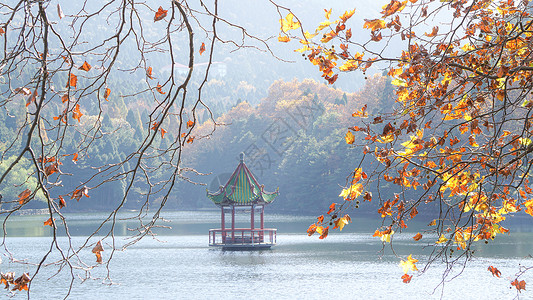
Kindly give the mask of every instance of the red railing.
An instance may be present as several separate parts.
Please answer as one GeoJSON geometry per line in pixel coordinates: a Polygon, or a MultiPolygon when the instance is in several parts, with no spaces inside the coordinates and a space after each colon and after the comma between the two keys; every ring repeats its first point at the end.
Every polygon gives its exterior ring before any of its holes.
{"type": "Polygon", "coordinates": [[[271,246],[276,244],[276,229],[268,228],[261,229],[239,228],[235,228],[234,230],[230,229],[211,229],[209,232],[209,246],[226,246],[237,247],[241,246],[246,247],[252,247],[271,246]]]}

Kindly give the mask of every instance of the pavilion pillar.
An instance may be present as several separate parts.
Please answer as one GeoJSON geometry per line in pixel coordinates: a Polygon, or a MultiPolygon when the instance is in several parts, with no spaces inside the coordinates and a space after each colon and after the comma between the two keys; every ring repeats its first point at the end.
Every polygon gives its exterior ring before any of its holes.
{"type": "Polygon", "coordinates": [[[235,206],[232,205],[232,242],[234,242],[235,238],[235,206]]]}
{"type": "Polygon", "coordinates": [[[264,226],[264,205],[261,206],[260,215],[260,229],[261,227],[260,236],[260,241],[261,243],[264,242],[264,230],[263,232],[264,226]]]}
{"type": "Polygon", "coordinates": [[[225,207],[221,206],[221,220],[222,238],[222,242],[225,243],[226,234],[225,229],[225,215],[224,208],[225,207]]]}
{"type": "Polygon", "coordinates": [[[254,230],[255,224],[254,215],[255,207],[253,204],[251,207],[251,227],[249,227],[253,230],[254,230]]]}
{"type": "Polygon", "coordinates": [[[260,219],[260,228],[263,229],[264,229],[264,206],[265,205],[261,206],[260,219]]]}

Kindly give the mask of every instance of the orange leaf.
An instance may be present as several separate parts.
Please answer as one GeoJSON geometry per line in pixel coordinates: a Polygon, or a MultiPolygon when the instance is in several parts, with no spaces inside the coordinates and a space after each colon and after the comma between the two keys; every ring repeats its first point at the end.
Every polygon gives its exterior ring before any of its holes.
{"type": "Polygon", "coordinates": [[[157,130],[158,122],[156,121],[154,121],[151,128],[153,130],[157,130]]]}
{"type": "Polygon", "coordinates": [[[91,69],[91,65],[90,65],[85,61],[81,67],[80,66],[79,70],[88,71],[91,69]]]}
{"type": "Polygon", "coordinates": [[[415,208],[414,206],[411,210],[410,215],[411,219],[415,217],[418,213],[416,206],[415,208]]]}
{"type": "MultiPolygon", "coordinates": [[[[49,225],[47,226],[53,227],[53,221],[51,217],[46,221],[44,222],[44,226],[49,225]]],[[[55,218],[54,219],[55,221],[55,218]]]]}
{"type": "Polygon", "coordinates": [[[316,224],[312,224],[312,226],[311,224],[307,230],[308,236],[309,236],[313,235],[316,231],[317,227],[316,224]]]}
{"type": "Polygon", "coordinates": [[[108,98],[111,92],[112,91],[108,88],[107,87],[104,93],[104,97],[107,102],[108,100],[108,98]]]}
{"type": "Polygon", "coordinates": [[[417,233],[413,238],[415,241],[419,241],[423,236],[421,233],[417,233]]]}
{"type": "Polygon", "coordinates": [[[321,222],[322,224],[324,220],[324,216],[322,215],[317,218],[318,220],[319,225],[321,222]]]}
{"type": "Polygon", "coordinates": [[[155,14],[154,18],[154,22],[159,21],[166,17],[167,15],[167,11],[169,10],[162,10],[164,9],[160,6],[158,10],[155,14]]]}
{"type": "Polygon", "coordinates": [[[526,282],[524,280],[520,281],[517,280],[519,279],[515,279],[512,283],[511,281],[511,285],[516,287],[516,288],[520,293],[522,289],[525,290],[525,288],[526,282]]]}
{"type": "Polygon", "coordinates": [[[204,54],[202,53],[205,52],[206,48],[205,50],[205,45],[203,42],[202,44],[199,51],[200,55],[204,54]]]}
{"type": "Polygon", "coordinates": [[[148,70],[147,68],[146,73],[147,77],[150,77],[148,78],[153,79],[152,74],[152,67],[148,67],[148,70]]]}
{"type": "Polygon", "coordinates": [[[97,241],[99,242],[93,247],[92,252],[93,253],[95,253],[97,259],[97,263],[102,263],[102,259],[101,252],[105,251],[104,250],[102,246],[101,241],[97,241]]]}
{"type": "Polygon", "coordinates": [[[26,189],[18,195],[19,200],[19,204],[21,205],[27,201],[29,196],[31,195],[31,191],[28,189],[26,189]]]}
{"type": "Polygon", "coordinates": [[[491,272],[493,276],[500,277],[501,273],[498,269],[492,266],[490,266],[489,265],[488,270],[491,272]]]}
{"type": "Polygon", "coordinates": [[[62,103],[66,103],[65,102],[69,101],[69,97],[68,93],[65,93],[61,98],[62,103]]]}
{"type": "Polygon", "coordinates": [[[5,33],[4,29],[0,27],[0,36],[1,36],[5,33]]]}
{"type": "Polygon", "coordinates": [[[403,283],[410,283],[411,279],[412,279],[413,275],[404,274],[401,278],[403,281],[403,283]]]}
{"type": "Polygon", "coordinates": [[[190,136],[187,140],[187,143],[192,143],[194,140],[194,136],[190,136]]]}
{"type": "Polygon", "coordinates": [[[287,36],[283,36],[279,35],[278,37],[278,41],[280,42],[284,42],[285,43],[290,41],[290,38],[287,36]]]}
{"type": "Polygon", "coordinates": [[[81,121],[80,117],[84,115],[81,113],[79,104],[76,104],[76,105],[73,111],[73,116],[72,114],[73,119],[75,119],[79,121],[77,122],[81,122],[81,121]]]}
{"type": "Polygon", "coordinates": [[[160,128],[161,133],[161,137],[164,138],[164,136],[167,131],[162,128],[160,128]]]}
{"type": "Polygon", "coordinates": [[[352,33],[351,28],[347,30],[346,33],[346,39],[348,40],[352,37],[352,33]]]}
{"type": "Polygon", "coordinates": [[[329,214],[335,210],[335,208],[336,204],[334,203],[333,202],[330,206],[328,211],[327,214],[329,214]]]}
{"type": "Polygon", "coordinates": [[[404,9],[407,2],[408,1],[400,2],[396,0],[392,0],[389,4],[383,7],[383,11],[381,12],[384,18],[391,15],[397,12],[401,12],[404,9]]]}
{"type": "Polygon", "coordinates": [[[437,35],[439,29],[438,26],[434,26],[436,27],[433,27],[432,32],[428,34],[428,33],[423,34],[428,37],[433,37],[437,35]]]}
{"type": "Polygon", "coordinates": [[[27,285],[31,280],[31,279],[28,274],[29,273],[22,273],[24,274],[11,282],[15,285],[12,290],[16,290],[20,291],[24,290],[28,290],[28,285],[27,285]]]}
{"type": "Polygon", "coordinates": [[[74,153],[72,160],[75,164],[78,160],[78,153],[74,153]]]}
{"type": "Polygon", "coordinates": [[[340,19],[344,22],[345,22],[350,18],[352,17],[355,12],[355,9],[351,10],[349,10],[345,11],[345,12],[341,17],[340,15],[340,19]]]}
{"type": "Polygon", "coordinates": [[[187,128],[193,127],[194,123],[194,122],[190,120],[188,121],[187,122],[187,128]]]}
{"type": "Polygon", "coordinates": [[[159,83],[156,87],[156,89],[160,94],[164,94],[167,92],[162,91],[162,87],[159,83]]]}
{"type": "Polygon", "coordinates": [[[67,89],[70,86],[76,88],[77,86],[77,76],[71,73],[70,76],[69,83],[67,85],[67,89]]]}

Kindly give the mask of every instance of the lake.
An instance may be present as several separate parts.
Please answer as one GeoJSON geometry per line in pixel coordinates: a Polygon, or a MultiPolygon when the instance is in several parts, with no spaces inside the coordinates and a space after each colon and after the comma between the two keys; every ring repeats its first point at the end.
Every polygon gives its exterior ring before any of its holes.
{"type": "MultiPolygon", "coordinates": [[[[208,228],[219,228],[219,212],[169,212],[164,215],[172,229],[157,229],[159,241],[148,237],[124,251],[114,252],[109,274],[114,284],[108,285],[106,266],[99,265],[90,272],[93,278],[85,281],[76,278],[70,299],[315,299],[319,298],[372,299],[512,299],[517,296],[516,289],[509,286],[520,265],[533,266],[533,233],[530,226],[521,226],[510,236],[500,236],[488,245],[476,244],[476,253],[462,273],[450,281],[462,268],[456,267],[443,285],[439,285],[446,267],[441,263],[435,263],[422,274],[413,276],[411,283],[405,285],[400,278],[403,274],[398,264],[400,259],[387,246],[382,253],[382,242],[371,235],[378,225],[375,220],[353,217],[354,221],[340,233],[334,230],[326,240],[306,236],[305,231],[315,217],[309,216],[266,215],[265,226],[278,228],[277,245],[268,251],[245,252],[222,251],[208,248],[208,228]],[[502,278],[493,277],[487,269],[490,264],[502,271],[502,278]]],[[[24,259],[28,263],[36,263],[50,247],[50,228],[42,225],[47,216],[15,216],[11,222],[5,244],[16,259],[24,259]]],[[[31,286],[33,299],[62,299],[66,294],[71,278],[67,269],[50,279],[59,266],[50,266],[42,270],[31,286]]],[[[417,242],[411,240],[415,232],[395,234],[395,253],[403,259],[410,254],[419,259],[418,268],[423,269],[428,250],[419,247],[430,242],[430,238],[417,242]]],[[[104,214],[67,214],[73,245],[80,245],[104,214]]],[[[35,273],[35,266],[10,262],[3,248],[1,272],[15,271],[17,276],[24,272],[35,273]]],[[[533,299],[533,270],[519,278],[527,281],[526,290],[520,293],[520,299],[533,299]]],[[[117,235],[126,235],[135,224],[131,221],[120,221],[117,225],[117,235]]],[[[91,264],[95,262],[94,254],[89,249],[81,254],[81,258],[91,264]]],[[[111,239],[103,239],[105,261],[110,255],[111,239]]],[[[125,236],[116,236],[116,245],[128,242],[125,236]]],[[[68,241],[63,235],[58,242],[65,249],[68,241]]],[[[19,292],[14,299],[27,298],[27,294],[19,292]]],[[[48,262],[59,256],[54,250],[48,262]]],[[[75,276],[83,275],[82,271],[76,271],[75,276]]],[[[247,220],[240,218],[241,224],[247,220]]]]}

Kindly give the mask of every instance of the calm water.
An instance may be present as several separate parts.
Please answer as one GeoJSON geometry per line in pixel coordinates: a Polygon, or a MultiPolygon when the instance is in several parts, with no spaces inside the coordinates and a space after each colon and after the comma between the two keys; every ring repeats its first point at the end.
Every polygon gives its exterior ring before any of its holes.
{"type": "MultiPolygon", "coordinates": [[[[167,214],[172,229],[159,231],[161,242],[148,238],[122,252],[115,252],[111,265],[112,285],[102,284],[103,279],[76,281],[71,295],[72,299],[313,299],[321,298],[372,299],[513,299],[517,294],[515,289],[510,289],[509,279],[518,271],[519,265],[532,266],[533,262],[527,255],[533,253],[533,233],[524,227],[511,236],[498,239],[489,247],[480,244],[475,257],[458,277],[440,287],[444,266],[436,263],[421,276],[415,275],[409,285],[401,282],[402,271],[398,266],[399,259],[388,248],[381,254],[382,245],[379,239],[370,236],[377,226],[368,220],[357,219],[340,234],[336,232],[324,240],[305,236],[305,230],[314,217],[269,216],[266,220],[267,226],[278,228],[278,245],[271,250],[259,252],[233,252],[208,249],[207,229],[217,227],[219,214],[210,212],[193,213],[177,212],[167,214]],[[502,273],[502,278],[495,278],[486,270],[489,265],[496,266],[502,273]]],[[[6,243],[10,251],[30,263],[38,262],[40,255],[50,247],[49,229],[42,226],[43,216],[23,216],[13,220],[6,243]]],[[[59,299],[64,297],[69,281],[68,274],[62,273],[52,278],[48,278],[58,267],[48,267],[33,281],[31,299],[59,299]]],[[[82,243],[86,234],[102,215],[69,215],[74,246],[82,243]]],[[[403,258],[411,253],[423,262],[425,251],[414,247],[421,244],[411,241],[412,232],[396,236],[396,254],[403,258]]],[[[17,274],[35,271],[33,266],[11,263],[4,255],[1,272],[15,270],[17,274]]],[[[521,293],[520,299],[533,299],[533,270],[521,278],[527,281],[526,290],[521,293]]],[[[94,278],[105,278],[107,271],[102,265],[91,271],[94,278]]],[[[120,222],[118,232],[126,233],[132,222],[120,222]]],[[[110,253],[110,240],[104,240],[104,260],[110,253]]],[[[87,250],[82,258],[94,263],[94,254],[87,250]]],[[[117,244],[126,243],[125,237],[116,237],[117,244]]],[[[26,294],[19,292],[15,299],[27,298],[26,294]]],[[[59,244],[66,245],[67,239],[62,237],[59,244]]],[[[457,275],[459,269],[451,271],[457,275]]],[[[420,270],[424,264],[418,263],[420,270]]]]}

